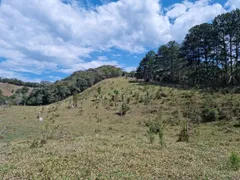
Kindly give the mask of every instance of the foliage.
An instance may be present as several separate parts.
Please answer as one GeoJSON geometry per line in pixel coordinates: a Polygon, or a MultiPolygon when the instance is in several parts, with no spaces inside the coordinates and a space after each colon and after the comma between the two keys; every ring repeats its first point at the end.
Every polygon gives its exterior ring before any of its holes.
{"type": "Polygon", "coordinates": [[[148,127],[148,131],[147,131],[151,145],[154,142],[155,138],[155,134],[158,134],[159,140],[160,145],[163,146],[164,144],[164,133],[165,123],[162,119],[161,115],[158,116],[158,117],[153,120],[146,122],[145,121],[145,125],[148,127]]]}
{"type": "Polygon", "coordinates": [[[233,152],[232,152],[229,158],[229,162],[230,166],[233,170],[238,170],[240,167],[240,157],[237,153],[233,152]]]}
{"type": "Polygon", "coordinates": [[[217,110],[209,107],[210,106],[205,106],[202,111],[202,118],[203,122],[209,122],[216,121],[218,118],[218,114],[217,110]]]}
{"type": "Polygon", "coordinates": [[[78,95],[79,94],[75,93],[73,95],[73,106],[76,107],[78,106],[78,95]]]}
{"type": "Polygon", "coordinates": [[[239,61],[240,47],[240,9],[237,9],[230,12],[217,16],[212,23],[205,23],[192,27],[189,31],[181,45],[173,41],[159,47],[158,52],[149,51],[140,63],[135,76],[139,79],[143,79],[146,81],[158,81],[168,83],[176,83],[185,84],[194,87],[210,87],[214,88],[218,87],[235,86],[240,85],[240,65],[239,61]]]}
{"type": "Polygon", "coordinates": [[[100,96],[102,91],[101,87],[98,87],[97,91],[100,96]]]}
{"type": "Polygon", "coordinates": [[[118,114],[122,116],[126,115],[126,114],[130,109],[130,108],[127,104],[123,102],[121,105],[120,110],[118,114]]]}
{"type": "Polygon", "coordinates": [[[33,87],[43,87],[52,83],[49,82],[43,81],[41,83],[31,82],[24,82],[15,78],[10,79],[8,78],[0,78],[0,82],[5,83],[13,84],[16,85],[20,86],[33,87]]]}

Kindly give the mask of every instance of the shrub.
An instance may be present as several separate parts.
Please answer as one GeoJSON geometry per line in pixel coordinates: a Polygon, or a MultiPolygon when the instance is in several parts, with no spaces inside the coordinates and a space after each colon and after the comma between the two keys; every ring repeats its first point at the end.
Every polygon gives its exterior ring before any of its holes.
{"type": "Polygon", "coordinates": [[[97,91],[99,95],[100,95],[102,91],[101,87],[98,87],[97,91]]]}
{"type": "Polygon", "coordinates": [[[145,123],[145,125],[149,128],[148,131],[150,133],[158,134],[160,132],[161,126],[159,122],[155,120],[154,121],[150,121],[145,123]]]}
{"type": "Polygon", "coordinates": [[[73,95],[73,106],[76,107],[78,106],[78,95],[79,94],[75,93],[73,95]]]}
{"type": "Polygon", "coordinates": [[[238,155],[236,154],[238,153],[232,152],[229,158],[229,162],[230,166],[233,170],[238,170],[240,167],[240,156],[238,155]]]}
{"type": "Polygon", "coordinates": [[[121,116],[124,116],[127,112],[128,110],[129,112],[130,108],[126,103],[122,103],[120,110],[118,114],[121,116]]]}
{"type": "Polygon", "coordinates": [[[189,142],[189,136],[188,127],[188,123],[185,119],[185,121],[183,121],[182,126],[182,128],[179,134],[179,138],[178,138],[177,142],[189,142]]]}
{"type": "Polygon", "coordinates": [[[211,108],[207,106],[205,106],[202,111],[202,115],[201,115],[203,122],[209,122],[216,121],[218,118],[218,113],[216,109],[211,108]]]}
{"type": "Polygon", "coordinates": [[[119,91],[118,90],[114,90],[114,93],[115,95],[119,95],[119,91]]]}
{"type": "Polygon", "coordinates": [[[145,121],[145,125],[148,127],[148,131],[147,131],[151,145],[154,142],[155,136],[157,133],[159,137],[159,142],[161,145],[162,147],[164,144],[164,130],[165,124],[162,120],[161,117],[158,117],[152,121],[146,122],[145,121]]]}

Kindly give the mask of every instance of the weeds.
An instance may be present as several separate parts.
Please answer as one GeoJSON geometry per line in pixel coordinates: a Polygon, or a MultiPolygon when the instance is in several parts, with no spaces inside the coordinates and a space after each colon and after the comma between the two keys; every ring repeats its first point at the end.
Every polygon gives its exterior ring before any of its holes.
{"type": "Polygon", "coordinates": [[[237,153],[233,152],[232,152],[229,158],[229,164],[231,169],[236,170],[236,171],[240,169],[240,157],[237,153]]]}

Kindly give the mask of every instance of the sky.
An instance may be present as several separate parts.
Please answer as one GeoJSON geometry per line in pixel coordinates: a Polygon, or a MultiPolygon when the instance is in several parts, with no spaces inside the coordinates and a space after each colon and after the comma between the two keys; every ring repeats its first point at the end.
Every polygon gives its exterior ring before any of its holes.
{"type": "Polygon", "coordinates": [[[206,22],[210,22],[218,15],[240,7],[240,0],[129,0],[0,0],[0,77],[17,78],[26,81],[33,81],[37,82],[44,80],[53,82],[60,79],[67,77],[75,71],[98,67],[104,65],[112,65],[117,66],[127,71],[135,70],[141,60],[149,50],[157,50],[158,47],[172,40],[181,43],[189,29],[195,25],[206,22]]]}

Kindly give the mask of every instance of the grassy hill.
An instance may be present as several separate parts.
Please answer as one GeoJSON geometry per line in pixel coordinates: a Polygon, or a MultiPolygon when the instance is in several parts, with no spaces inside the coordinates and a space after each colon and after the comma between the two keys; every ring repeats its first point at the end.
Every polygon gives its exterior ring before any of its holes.
{"type": "Polygon", "coordinates": [[[236,179],[240,179],[239,161],[237,156],[240,155],[240,130],[239,126],[240,108],[240,95],[236,94],[206,93],[195,90],[185,90],[154,85],[148,85],[141,82],[134,82],[133,79],[117,78],[105,80],[82,92],[77,98],[70,97],[65,100],[51,105],[34,107],[19,106],[5,107],[0,107],[0,176],[4,179],[236,179]],[[184,138],[188,138],[188,142],[178,142],[184,138]],[[238,155],[233,154],[230,159],[232,151],[238,155]],[[74,103],[79,105],[73,108],[74,103]],[[38,121],[41,116],[43,121],[38,121]]]}

